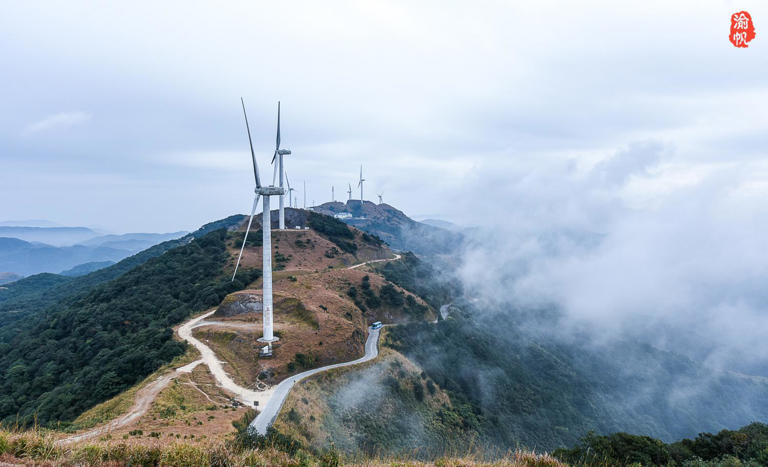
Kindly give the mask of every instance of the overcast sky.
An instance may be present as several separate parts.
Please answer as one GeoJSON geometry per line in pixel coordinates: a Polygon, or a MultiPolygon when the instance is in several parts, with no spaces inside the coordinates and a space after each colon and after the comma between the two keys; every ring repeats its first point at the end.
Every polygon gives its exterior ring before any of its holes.
{"type": "Polygon", "coordinates": [[[294,152],[285,163],[300,200],[302,181],[307,181],[308,201],[328,202],[333,184],[339,199],[364,164],[367,200],[383,191],[385,201],[416,217],[438,217],[466,224],[487,223],[489,209],[501,207],[521,222],[534,222],[515,213],[524,208],[546,220],[597,231],[616,211],[588,209],[578,200],[606,194],[624,210],[653,209],[721,172],[737,173],[728,188],[754,200],[768,195],[767,131],[768,77],[766,62],[768,3],[755,1],[595,2],[424,1],[374,2],[66,2],[3,2],[0,27],[0,219],[46,219],[65,225],[97,226],[114,232],[191,230],[208,221],[248,210],[251,203],[253,183],[239,101],[242,95],[248,105],[259,162],[266,172],[274,140],[276,101],[283,101],[283,143],[294,152]],[[757,36],[748,49],[735,49],[728,41],[730,13],[746,8],[756,21],[757,36]]]}

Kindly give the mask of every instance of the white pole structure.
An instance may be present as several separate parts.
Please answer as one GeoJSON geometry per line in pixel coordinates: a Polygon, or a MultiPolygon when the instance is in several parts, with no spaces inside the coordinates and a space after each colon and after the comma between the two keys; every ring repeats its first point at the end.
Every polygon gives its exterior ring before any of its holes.
{"type": "Polygon", "coordinates": [[[332,202],[335,202],[335,199],[334,186],[332,186],[332,202]]]}
{"type": "Polygon", "coordinates": [[[263,196],[263,213],[262,220],[263,242],[263,327],[263,337],[258,341],[269,343],[276,341],[273,334],[273,306],[272,283],[271,232],[271,221],[270,196],[263,196]]]}
{"type": "Polygon", "coordinates": [[[377,195],[379,199],[379,204],[382,204],[383,203],[382,198],[383,193],[377,195]]]}
{"type": "Polygon", "coordinates": [[[261,185],[254,151],[244,102],[241,98],[252,158],[255,181],[255,190],[256,195],[243,242],[232,278],[234,282],[244,249],[246,245],[249,232],[257,206],[259,198],[263,198],[262,226],[263,236],[262,246],[263,266],[262,274],[263,278],[263,337],[257,340],[267,343],[265,355],[272,355],[272,343],[280,339],[274,337],[273,326],[272,268],[271,233],[271,223],[270,196],[280,196],[284,194],[283,188],[272,185],[266,186],[261,185]]]}
{"type": "Polygon", "coordinates": [[[304,181],[303,184],[303,198],[304,196],[303,203],[305,211],[307,209],[306,200],[306,181],[304,181]]]}
{"type": "MultiPolygon", "coordinates": [[[[285,230],[284,200],[284,195],[281,194],[279,197],[279,220],[278,225],[280,230],[285,230]]],[[[279,178],[279,186],[282,190],[284,181],[283,170],[283,159],[281,154],[279,160],[279,169],[280,173],[279,178]]]]}
{"type": "Polygon", "coordinates": [[[347,184],[349,185],[349,188],[347,192],[348,194],[348,200],[351,200],[352,198],[352,191],[351,184],[347,184]]]}

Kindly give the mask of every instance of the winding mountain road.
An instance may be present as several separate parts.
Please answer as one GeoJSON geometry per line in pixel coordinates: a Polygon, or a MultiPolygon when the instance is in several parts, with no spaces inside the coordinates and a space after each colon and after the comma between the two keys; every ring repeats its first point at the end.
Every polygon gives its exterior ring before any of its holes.
{"type": "MultiPolygon", "coordinates": [[[[128,425],[142,416],[149,408],[158,393],[168,385],[178,374],[191,372],[200,363],[207,365],[219,386],[234,394],[240,401],[250,407],[258,406],[262,410],[249,426],[262,436],[276,418],[288,394],[295,383],[315,374],[336,368],[359,364],[376,358],[378,354],[378,341],[380,330],[369,329],[369,334],[366,341],[364,356],[356,360],[329,365],[309,370],[287,378],[277,385],[262,391],[257,391],[242,387],[232,380],[223,367],[223,362],[218,359],[212,349],[192,335],[192,330],[197,327],[206,326],[253,327],[253,324],[215,321],[204,321],[215,313],[215,309],[189,320],[178,328],[178,336],[192,345],[200,352],[200,359],[162,375],[138,391],[133,405],[126,413],[106,424],[88,431],[59,440],[56,444],[68,444],[88,439],[128,425]]],[[[402,256],[395,253],[393,258],[372,260],[351,266],[346,269],[356,269],[368,264],[398,260],[402,256]]]]}
{"type": "Polygon", "coordinates": [[[368,261],[351,266],[346,269],[355,269],[361,267],[365,265],[382,262],[399,260],[401,257],[401,255],[395,253],[393,258],[389,258],[373,260],[368,261]]]}
{"type": "Polygon", "coordinates": [[[196,338],[192,336],[192,330],[197,327],[207,325],[215,325],[219,323],[215,322],[207,322],[203,320],[212,315],[216,310],[211,311],[192,319],[181,326],[178,330],[179,336],[191,344],[200,352],[203,363],[207,365],[219,386],[235,394],[238,399],[245,404],[251,407],[255,406],[254,402],[258,402],[259,407],[265,405],[270,399],[274,391],[274,387],[263,391],[257,391],[245,388],[235,383],[225,371],[222,364],[223,362],[218,359],[212,349],[196,338]]]}
{"type": "MultiPolygon", "coordinates": [[[[369,334],[366,341],[364,356],[356,360],[329,365],[309,370],[287,378],[275,386],[263,391],[254,391],[237,385],[225,372],[222,365],[210,348],[200,341],[192,336],[192,328],[207,325],[231,325],[230,323],[211,321],[203,321],[215,312],[215,310],[188,321],[178,329],[179,336],[186,340],[199,350],[203,361],[209,368],[220,386],[236,394],[238,398],[247,405],[253,407],[257,401],[261,411],[249,426],[261,435],[266,434],[267,429],[275,420],[288,394],[295,383],[305,378],[321,372],[341,367],[359,364],[376,358],[378,354],[378,338],[381,330],[369,329],[369,334]]],[[[402,256],[395,253],[393,258],[389,258],[366,261],[349,267],[346,269],[356,269],[368,264],[399,260],[402,256]]]]}
{"type": "Polygon", "coordinates": [[[374,359],[378,356],[378,342],[380,329],[375,329],[369,328],[369,334],[365,346],[365,352],[363,357],[352,361],[339,363],[313,369],[303,372],[287,378],[271,389],[274,389],[272,396],[262,410],[250,424],[250,429],[254,430],[261,435],[265,435],[269,426],[273,423],[284,403],[287,396],[294,385],[298,382],[306,378],[315,374],[337,368],[355,365],[374,359]]]}

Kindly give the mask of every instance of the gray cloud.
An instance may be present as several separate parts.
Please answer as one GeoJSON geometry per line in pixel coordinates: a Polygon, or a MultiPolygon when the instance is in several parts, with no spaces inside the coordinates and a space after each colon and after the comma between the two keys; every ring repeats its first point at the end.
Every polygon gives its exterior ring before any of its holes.
{"type": "MultiPolygon", "coordinates": [[[[638,7],[605,2],[514,4],[485,1],[471,5],[447,5],[443,2],[366,4],[298,2],[288,6],[241,2],[222,7],[203,4],[133,2],[129,7],[71,2],[66,5],[17,4],[6,8],[0,21],[4,70],[0,83],[5,112],[0,113],[1,197],[20,200],[6,208],[8,217],[50,218],[64,224],[102,224],[116,230],[172,230],[187,228],[245,209],[250,185],[247,151],[237,99],[244,94],[250,107],[257,149],[265,164],[273,141],[275,100],[284,100],[284,141],[294,152],[288,167],[295,181],[307,180],[311,198],[328,199],[331,185],[342,186],[353,179],[359,163],[365,163],[371,193],[385,191],[389,202],[412,214],[469,221],[462,208],[505,196],[489,182],[530,174],[530,183],[564,163],[583,171],[634,141],[657,141],[678,151],[657,176],[664,182],[674,167],[693,170],[726,157],[749,161],[760,159],[765,122],[759,103],[766,101],[765,62],[754,58],[756,48],[736,51],[724,38],[731,7],[725,4],[647,2],[638,7]],[[85,109],[99,117],[84,125],[21,137],[18,129],[68,109],[85,109]],[[81,208],[93,200],[92,185],[76,183],[82,177],[116,181],[100,198],[121,210],[81,208]],[[467,202],[458,193],[482,177],[488,183],[467,202]],[[178,203],[180,190],[196,202],[178,203]],[[146,217],[147,205],[160,213],[146,217]],[[241,168],[233,155],[241,154],[241,168]]],[[[758,4],[749,6],[755,18],[768,8],[758,4]]]]}
{"type": "Polygon", "coordinates": [[[764,247],[764,233],[768,227],[768,212],[763,201],[768,186],[762,181],[761,160],[742,166],[723,166],[677,183],[659,184],[663,168],[679,157],[674,150],[656,142],[634,144],[581,173],[565,163],[512,180],[504,189],[512,202],[482,209],[493,229],[481,229],[464,257],[463,280],[480,298],[499,304],[517,303],[530,307],[558,307],[568,319],[562,325],[574,329],[589,329],[602,338],[641,337],[659,346],[706,361],[716,367],[768,373],[765,357],[768,352],[763,336],[768,325],[768,293],[763,286],[768,280],[768,253],[764,247]],[[640,200],[632,186],[645,186],[640,200]]]}

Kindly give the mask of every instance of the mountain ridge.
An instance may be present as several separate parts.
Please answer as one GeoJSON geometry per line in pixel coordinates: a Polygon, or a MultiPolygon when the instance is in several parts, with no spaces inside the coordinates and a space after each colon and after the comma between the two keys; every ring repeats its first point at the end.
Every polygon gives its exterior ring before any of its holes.
{"type": "Polygon", "coordinates": [[[436,226],[418,222],[410,218],[401,211],[394,207],[385,203],[377,204],[369,201],[349,200],[344,203],[340,202],[329,202],[313,207],[313,211],[335,217],[344,222],[357,228],[379,236],[393,248],[400,251],[411,251],[418,254],[427,255],[449,254],[460,246],[464,239],[461,233],[447,230],[436,226]]]}

